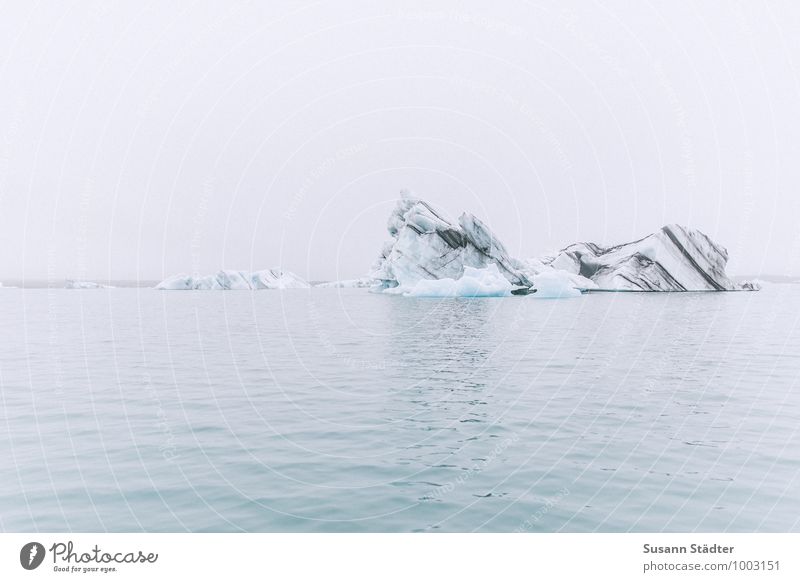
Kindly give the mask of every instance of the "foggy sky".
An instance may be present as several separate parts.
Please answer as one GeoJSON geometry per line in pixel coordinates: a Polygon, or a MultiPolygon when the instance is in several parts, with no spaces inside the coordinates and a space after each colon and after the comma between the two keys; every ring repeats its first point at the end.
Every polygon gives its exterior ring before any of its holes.
{"type": "Polygon", "coordinates": [[[0,278],[158,279],[175,273],[282,267],[311,279],[351,278],[366,273],[386,238],[386,218],[401,188],[409,188],[454,217],[466,209],[486,221],[515,257],[533,257],[581,239],[610,244],[639,238],[670,222],[701,229],[730,250],[729,274],[800,274],[800,75],[800,7],[792,2],[401,2],[343,0],[336,2],[51,2],[0,2],[0,278]]]}

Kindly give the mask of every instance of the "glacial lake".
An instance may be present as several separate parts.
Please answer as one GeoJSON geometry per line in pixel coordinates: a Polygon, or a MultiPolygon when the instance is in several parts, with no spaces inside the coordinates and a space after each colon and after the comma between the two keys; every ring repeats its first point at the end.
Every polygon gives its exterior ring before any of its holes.
{"type": "Polygon", "coordinates": [[[800,531],[800,285],[770,285],[759,293],[593,294],[558,301],[524,297],[473,299],[426,299],[376,295],[360,289],[235,292],[161,292],[150,289],[0,289],[0,412],[0,528],[4,531],[282,531],[294,532],[417,531],[579,532],[662,531],[800,531]]]}

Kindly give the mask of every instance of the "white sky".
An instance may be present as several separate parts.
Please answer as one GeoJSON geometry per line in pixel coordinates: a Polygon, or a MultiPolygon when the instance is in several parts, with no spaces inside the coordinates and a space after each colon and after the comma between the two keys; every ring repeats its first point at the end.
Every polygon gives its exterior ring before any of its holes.
{"type": "Polygon", "coordinates": [[[179,272],[282,267],[312,279],[350,278],[366,272],[386,239],[385,220],[400,188],[408,187],[454,216],[466,209],[484,219],[517,257],[535,256],[581,239],[611,244],[637,238],[673,221],[699,228],[730,249],[729,273],[800,274],[800,75],[800,5],[789,1],[617,2],[384,2],[372,0],[167,3],[161,2],[19,2],[0,2],[0,278],[158,278],[179,272]]]}

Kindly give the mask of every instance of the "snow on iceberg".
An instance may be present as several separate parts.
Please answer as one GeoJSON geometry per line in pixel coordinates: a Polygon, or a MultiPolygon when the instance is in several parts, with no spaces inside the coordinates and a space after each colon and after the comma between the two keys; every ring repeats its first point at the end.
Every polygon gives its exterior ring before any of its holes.
{"type": "Polygon", "coordinates": [[[640,240],[607,248],[593,243],[577,243],[565,248],[555,256],[542,259],[543,264],[590,279],[601,290],[648,291],[721,291],[738,290],[744,288],[733,283],[724,272],[728,257],[727,250],[700,231],[677,225],[669,225],[640,240]]]}
{"type": "Polygon", "coordinates": [[[459,279],[448,278],[434,279],[420,279],[411,286],[400,285],[396,287],[384,289],[385,293],[398,294],[408,297],[501,297],[510,296],[514,287],[500,271],[497,265],[493,263],[482,269],[465,266],[462,275],[459,279]]]}
{"type": "Polygon", "coordinates": [[[282,271],[277,268],[253,272],[222,270],[214,275],[200,276],[177,275],[164,280],[155,287],[160,290],[249,290],[272,289],[293,289],[310,288],[309,283],[293,273],[282,271]]]}
{"type": "Polygon", "coordinates": [[[529,288],[533,283],[523,271],[521,263],[509,256],[504,246],[482,222],[471,214],[463,213],[457,222],[450,220],[427,203],[404,190],[388,221],[388,229],[392,239],[385,246],[370,276],[387,289],[401,287],[407,292],[423,281],[448,279],[454,281],[461,279],[467,268],[484,269],[493,264],[503,278],[513,286],[529,288]]]}

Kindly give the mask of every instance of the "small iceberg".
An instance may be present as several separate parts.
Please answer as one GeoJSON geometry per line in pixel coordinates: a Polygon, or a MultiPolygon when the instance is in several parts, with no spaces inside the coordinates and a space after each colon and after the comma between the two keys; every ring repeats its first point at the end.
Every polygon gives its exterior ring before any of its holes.
{"type": "Polygon", "coordinates": [[[273,289],[305,289],[310,288],[310,284],[293,273],[276,269],[269,269],[254,272],[221,270],[214,275],[200,276],[178,275],[168,278],[158,284],[155,288],[159,290],[250,290],[273,289]]]}
{"type": "Polygon", "coordinates": [[[64,288],[67,289],[109,289],[114,287],[94,282],[88,281],[66,280],[64,288]]]}
{"type": "Polygon", "coordinates": [[[362,277],[362,278],[346,280],[330,281],[321,282],[314,285],[315,288],[370,288],[379,284],[379,282],[372,278],[368,277],[362,277]]]}
{"type": "Polygon", "coordinates": [[[757,279],[749,280],[743,281],[740,285],[741,289],[747,291],[758,291],[762,290],[765,286],[765,282],[757,279]]]}

